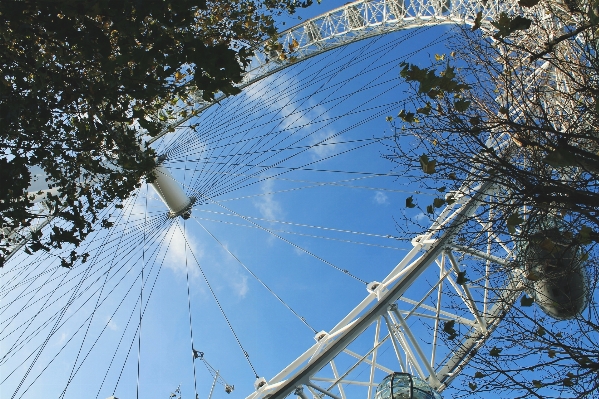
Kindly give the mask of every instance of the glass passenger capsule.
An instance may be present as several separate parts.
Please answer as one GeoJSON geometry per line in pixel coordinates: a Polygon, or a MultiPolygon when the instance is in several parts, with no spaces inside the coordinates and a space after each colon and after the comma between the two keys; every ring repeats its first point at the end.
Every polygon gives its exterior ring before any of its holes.
{"type": "Polygon", "coordinates": [[[442,399],[441,395],[435,391],[423,380],[406,373],[401,373],[397,372],[386,376],[378,386],[375,395],[375,399],[442,399]]]}
{"type": "Polygon", "coordinates": [[[590,281],[584,263],[583,252],[579,245],[574,244],[563,223],[556,218],[550,217],[536,223],[535,231],[529,235],[528,239],[517,246],[518,254],[517,258],[528,280],[527,292],[547,315],[560,320],[573,318],[582,312],[588,305],[590,281]]]}

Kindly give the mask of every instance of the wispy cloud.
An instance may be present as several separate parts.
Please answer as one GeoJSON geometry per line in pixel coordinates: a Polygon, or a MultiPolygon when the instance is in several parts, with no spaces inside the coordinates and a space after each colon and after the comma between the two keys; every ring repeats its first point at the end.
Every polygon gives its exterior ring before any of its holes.
{"type": "Polygon", "coordinates": [[[223,247],[222,256],[220,259],[227,259],[219,264],[218,270],[219,269],[222,275],[226,276],[226,280],[229,286],[237,297],[244,298],[249,291],[248,276],[244,271],[238,261],[231,256],[231,254],[236,252],[231,248],[228,242],[222,242],[223,247]]]}
{"type": "Polygon", "coordinates": [[[378,204],[389,204],[388,196],[384,193],[380,191],[376,191],[374,198],[374,202],[378,204]]]}
{"type": "Polygon", "coordinates": [[[248,281],[248,277],[245,275],[237,274],[237,278],[233,279],[232,278],[231,284],[232,284],[236,294],[240,297],[245,298],[245,297],[249,290],[248,281]]]}
{"type": "Polygon", "coordinates": [[[115,331],[117,331],[119,328],[117,324],[111,319],[113,318],[107,317],[107,326],[110,330],[115,331]]]}
{"type": "Polygon", "coordinates": [[[183,236],[183,233],[177,224],[173,224],[165,233],[165,240],[171,240],[165,260],[165,266],[178,274],[184,275],[189,269],[190,276],[195,278],[199,275],[199,271],[195,265],[195,261],[189,261],[194,259],[192,252],[196,259],[201,260],[204,256],[204,249],[196,241],[192,235],[183,236]]]}
{"type": "MultiPolygon", "coordinates": [[[[300,140],[303,145],[313,145],[308,151],[318,160],[332,155],[340,150],[340,145],[326,145],[327,139],[331,138],[337,133],[329,123],[331,119],[327,107],[320,104],[312,96],[306,101],[299,102],[296,88],[299,84],[295,75],[282,74],[277,87],[278,94],[274,97],[274,101],[267,106],[272,114],[278,114],[283,117],[275,129],[281,129],[293,133],[293,141],[300,140]]],[[[253,86],[253,90],[257,93],[267,92],[266,81],[261,81],[253,86]]]]}
{"type": "Polygon", "coordinates": [[[263,181],[261,185],[261,190],[264,195],[260,196],[259,199],[254,202],[255,207],[258,209],[262,217],[266,219],[276,220],[280,219],[283,213],[282,208],[279,202],[274,199],[274,194],[272,194],[275,189],[273,180],[268,179],[263,181]]]}
{"type": "Polygon", "coordinates": [[[421,212],[414,216],[413,215],[413,219],[417,222],[424,222],[429,220],[430,219],[429,216],[425,215],[425,214],[421,212]]]}
{"type": "Polygon", "coordinates": [[[64,345],[67,339],[67,334],[66,332],[62,332],[59,339],[57,343],[57,345],[64,345]]]}

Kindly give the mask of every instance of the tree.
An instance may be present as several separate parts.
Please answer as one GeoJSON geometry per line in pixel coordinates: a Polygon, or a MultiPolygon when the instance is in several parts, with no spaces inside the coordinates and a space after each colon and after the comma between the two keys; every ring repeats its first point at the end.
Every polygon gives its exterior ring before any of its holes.
{"type": "MultiPolygon", "coordinates": [[[[89,233],[98,219],[99,211],[114,201],[121,203],[139,185],[142,178],[152,179],[151,172],[155,165],[155,151],[142,145],[143,137],[153,137],[164,128],[170,117],[164,110],[166,105],[190,103],[197,94],[210,101],[216,93],[235,94],[254,45],[275,33],[273,15],[309,5],[312,1],[280,0],[195,0],[167,1],[61,0],[52,2],[8,1],[0,3],[0,122],[1,157],[0,212],[3,235],[0,258],[0,267],[9,248],[8,233],[31,225],[36,216],[31,211],[32,196],[26,195],[31,179],[31,168],[41,168],[47,174],[49,187],[59,188],[56,195],[49,194],[45,204],[51,214],[66,222],[53,226],[49,236],[35,233],[25,249],[30,252],[70,244],[77,246],[89,233]]],[[[80,256],[74,251],[62,263],[67,267],[80,256]]]]}
{"type": "MultiPolygon", "coordinates": [[[[596,2],[519,1],[524,8],[520,14],[503,14],[495,21],[483,21],[480,12],[472,29],[460,28],[450,43],[450,54],[436,55],[433,64],[425,68],[403,62],[400,75],[410,86],[411,105],[399,111],[398,120],[389,117],[396,138],[389,146],[388,158],[400,169],[437,196],[433,201],[409,197],[405,206],[434,217],[438,210],[455,200],[462,181],[490,182],[495,188],[492,200],[484,204],[481,212],[493,215],[493,230],[498,233],[498,245],[512,245],[516,254],[512,268],[503,273],[521,270],[526,294],[506,315],[500,332],[489,347],[478,352],[472,363],[477,366],[464,392],[508,391],[510,396],[556,396],[591,397],[599,392],[599,353],[596,349],[599,341],[596,289],[598,271],[599,213],[599,56],[596,48],[599,21],[596,2]],[[552,311],[550,301],[538,291],[544,286],[564,295],[583,279],[588,282],[584,297],[566,299],[558,312],[552,311]],[[530,306],[535,302],[558,321],[530,306]]],[[[463,237],[471,245],[477,245],[473,237],[463,237]]]]}

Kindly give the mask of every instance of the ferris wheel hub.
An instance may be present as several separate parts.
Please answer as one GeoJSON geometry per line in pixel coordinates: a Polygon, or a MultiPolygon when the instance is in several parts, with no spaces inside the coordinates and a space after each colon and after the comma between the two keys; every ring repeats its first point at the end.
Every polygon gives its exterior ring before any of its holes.
{"type": "Polygon", "coordinates": [[[196,201],[196,197],[186,195],[182,187],[167,168],[163,165],[164,157],[157,158],[157,165],[152,172],[155,176],[155,180],[149,183],[154,189],[161,199],[169,209],[168,217],[173,218],[180,216],[184,219],[188,219],[191,215],[191,209],[196,201]]]}

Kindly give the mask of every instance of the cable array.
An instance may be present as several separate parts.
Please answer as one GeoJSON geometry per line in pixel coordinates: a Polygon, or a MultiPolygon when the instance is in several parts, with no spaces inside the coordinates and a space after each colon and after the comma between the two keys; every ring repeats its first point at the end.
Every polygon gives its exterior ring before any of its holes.
{"type": "MultiPolygon", "coordinates": [[[[291,236],[395,250],[404,248],[383,244],[391,239],[395,245],[398,239],[382,233],[260,216],[251,213],[252,201],[277,195],[294,195],[322,189],[375,190],[390,193],[406,192],[385,182],[402,177],[389,170],[378,170],[352,163],[352,158],[393,138],[379,131],[364,133],[369,122],[379,120],[401,107],[402,100],[379,100],[401,87],[396,77],[398,62],[444,40],[450,34],[446,32],[409,54],[401,53],[388,57],[390,49],[399,48],[431,28],[396,34],[391,40],[375,38],[314,57],[307,64],[299,64],[260,82],[241,94],[224,100],[156,144],[158,152],[167,156],[165,164],[179,180],[188,194],[198,199],[192,214],[198,225],[280,304],[313,333],[317,331],[303,316],[299,304],[281,294],[240,254],[228,247],[220,232],[207,223],[257,229],[316,259],[321,263],[363,284],[367,282],[361,270],[350,271],[291,236]],[[285,188],[260,190],[260,183],[279,182],[285,188]],[[274,228],[273,224],[284,225],[285,229],[274,228]]],[[[240,335],[240,327],[214,288],[213,277],[202,267],[188,240],[189,227],[167,217],[164,206],[150,190],[140,189],[121,207],[111,206],[99,212],[99,220],[107,219],[115,224],[109,229],[96,228],[77,251],[91,254],[88,263],[77,262],[70,270],[60,266],[60,257],[68,255],[72,248],[67,247],[31,254],[18,253],[0,272],[0,342],[2,346],[0,388],[10,399],[26,397],[49,380],[61,387],[55,394],[61,398],[76,396],[83,380],[86,391],[95,393],[96,399],[113,395],[121,397],[120,391],[134,384],[137,398],[144,395],[144,360],[150,358],[146,315],[154,293],[159,291],[163,270],[173,262],[169,257],[174,242],[183,236],[185,252],[197,265],[203,280],[254,376],[258,375],[240,335]],[[63,361],[68,364],[69,372],[56,373],[63,361]],[[144,346],[141,340],[142,321],[144,326],[144,346]],[[97,380],[86,380],[92,374],[97,380]]],[[[196,284],[189,272],[185,255],[189,334],[192,347],[203,339],[194,326],[190,285],[196,284]]],[[[193,375],[196,396],[198,390],[194,362],[193,375]]]]}

